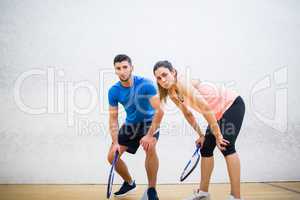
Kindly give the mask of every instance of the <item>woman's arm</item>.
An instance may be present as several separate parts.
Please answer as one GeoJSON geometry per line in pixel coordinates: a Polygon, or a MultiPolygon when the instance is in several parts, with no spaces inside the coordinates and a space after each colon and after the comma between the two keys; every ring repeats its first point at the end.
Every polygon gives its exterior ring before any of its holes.
{"type": "Polygon", "coordinates": [[[223,139],[220,128],[217,122],[217,120],[214,113],[210,108],[205,100],[201,94],[194,88],[192,84],[186,81],[178,81],[178,86],[180,91],[181,90],[183,94],[187,99],[190,104],[194,107],[199,108],[196,110],[200,111],[203,116],[209,125],[216,139],[217,144],[220,149],[223,150],[226,149],[220,145],[222,145],[226,146],[228,142],[227,140],[223,139]]]}
{"type": "Polygon", "coordinates": [[[171,98],[171,99],[175,104],[182,112],[185,118],[192,127],[197,133],[200,137],[204,136],[204,135],[201,130],[201,129],[196,120],[193,114],[188,108],[187,106],[180,102],[176,99],[175,98],[171,98]]]}

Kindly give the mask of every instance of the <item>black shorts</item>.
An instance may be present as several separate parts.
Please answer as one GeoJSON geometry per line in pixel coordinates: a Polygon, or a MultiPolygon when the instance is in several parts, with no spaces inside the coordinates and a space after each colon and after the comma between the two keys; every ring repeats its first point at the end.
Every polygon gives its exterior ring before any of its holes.
{"type": "MultiPolygon", "coordinates": [[[[123,124],[119,131],[118,138],[118,142],[120,145],[128,147],[127,152],[133,154],[135,154],[137,150],[139,147],[141,138],[146,135],[151,125],[152,121],[148,121],[146,122],[142,122],[135,124],[123,124]]],[[[159,136],[159,132],[158,130],[154,136],[158,141],[159,136]]]]}
{"type": "MultiPolygon", "coordinates": [[[[224,139],[228,140],[231,143],[226,146],[226,150],[222,151],[222,154],[225,156],[232,154],[236,152],[235,146],[235,142],[237,138],[241,128],[245,112],[245,105],[243,100],[240,96],[235,99],[235,100],[228,110],[226,110],[222,117],[218,122],[220,129],[224,139]]],[[[201,156],[205,157],[209,157],[213,156],[213,152],[215,148],[216,144],[216,141],[214,136],[208,125],[208,127],[206,131],[205,140],[203,146],[201,150],[201,156]]]]}

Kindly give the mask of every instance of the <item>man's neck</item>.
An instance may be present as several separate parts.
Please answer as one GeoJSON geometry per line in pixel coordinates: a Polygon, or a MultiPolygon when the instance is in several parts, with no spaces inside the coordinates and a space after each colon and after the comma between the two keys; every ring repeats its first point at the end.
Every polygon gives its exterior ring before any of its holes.
{"type": "Polygon", "coordinates": [[[120,81],[122,86],[125,87],[131,87],[133,84],[133,76],[131,76],[126,82],[120,81]]]}

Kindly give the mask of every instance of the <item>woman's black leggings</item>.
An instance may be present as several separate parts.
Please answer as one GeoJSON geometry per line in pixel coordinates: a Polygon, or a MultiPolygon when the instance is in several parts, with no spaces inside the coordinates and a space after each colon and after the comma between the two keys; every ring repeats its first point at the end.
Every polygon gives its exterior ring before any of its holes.
{"type": "MultiPolygon", "coordinates": [[[[226,110],[222,117],[218,122],[222,134],[224,139],[228,140],[230,143],[226,146],[226,150],[222,151],[222,154],[225,156],[232,154],[236,152],[235,146],[235,142],[241,128],[245,112],[245,105],[243,99],[239,96],[238,96],[228,110],[226,110]]],[[[203,146],[201,150],[201,155],[204,157],[209,157],[213,156],[213,152],[215,148],[216,144],[216,141],[214,136],[208,125],[208,127],[206,131],[205,140],[203,146]]]]}

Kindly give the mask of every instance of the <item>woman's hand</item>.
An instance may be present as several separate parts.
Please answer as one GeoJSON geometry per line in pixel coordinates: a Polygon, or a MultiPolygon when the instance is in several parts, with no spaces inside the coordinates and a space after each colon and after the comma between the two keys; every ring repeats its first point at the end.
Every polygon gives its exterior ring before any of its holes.
{"type": "Polygon", "coordinates": [[[198,147],[199,145],[201,149],[202,148],[204,144],[205,138],[205,136],[204,135],[200,135],[199,137],[195,142],[198,147]]]}
{"type": "Polygon", "coordinates": [[[223,138],[223,137],[220,133],[216,138],[216,144],[218,148],[222,151],[226,150],[226,147],[230,142],[223,138]]]}

